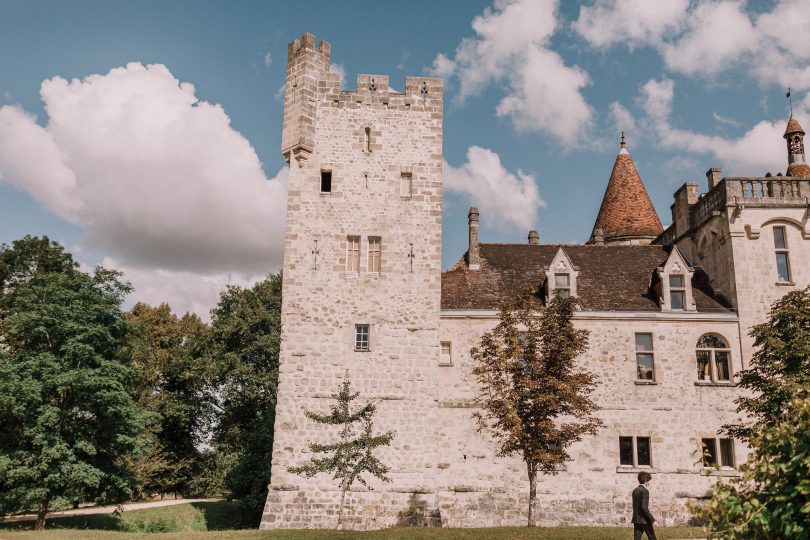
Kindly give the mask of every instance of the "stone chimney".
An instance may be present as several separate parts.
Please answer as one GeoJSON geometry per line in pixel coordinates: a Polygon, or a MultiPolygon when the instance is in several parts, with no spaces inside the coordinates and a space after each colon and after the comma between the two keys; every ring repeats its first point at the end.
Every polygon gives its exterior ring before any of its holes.
{"type": "Polygon", "coordinates": [[[591,243],[598,246],[604,246],[604,234],[602,228],[595,228],[592,235],[591,243]]]}
{"type": "Polygon", "coordinates": [[[477,207],[471,207],[468,214],[469,234],[468,261],[469,270],[480,270],[479,238],[478,232],[479,224],[479,213],[477,207]]]}
{"type": "Polygon", "coordinates": [[[672,214],[672,221],[675,226],[675,238],[678,238],[687,232],[691,227],[690,218],[690,209],[698,200],[699,196],[698,191],[698,187],[696,182],[686,182],[683,186],[676,191],[674,195],[674,201],[671,206],[672,214]]]}
{"type": "Polygon", "coordinates": [[[712,190],[721,180],[722,170],[719,168],[710,168],[706,173],[708,184],[708,191],[712,190]]]}
{"type": "Polygon", "coordinates": [[[531,245],[538,245],[540,242],[540,237],[538,231],[534,230],[530,230],[528,234],[528,243],[531,245]]]}

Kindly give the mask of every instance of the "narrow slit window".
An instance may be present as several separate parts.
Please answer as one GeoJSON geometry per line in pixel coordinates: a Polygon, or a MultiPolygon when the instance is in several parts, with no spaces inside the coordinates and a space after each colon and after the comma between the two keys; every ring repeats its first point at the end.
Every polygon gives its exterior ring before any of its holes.
{"type": "Polygon", "coordinates": [[[364,152],[370,153],[371,151],[371,132],[369,127],[366,127],[364,131],[364,141],[363,148],[364,152]]]}
{"type": "Polygon", "coordinates": [[[373,273],[380,273],[381,257],[381,237],[368,237],[368,252],[367,271],[373,273]]]}
{"type": "Polygon", "coordinates": [[[669,275],[670,295],[670,308],[674,310],[685,310],[686,299],[685,276],[681,274],[669,275]]]}
{"type": "Polygon", "coordinates": [[[356,273],[359,272],[360,262],[360,236],[349,236],[347,239],[347,247],[346,272],[356,273]]]}
{"type": "Polygon", "coordinates": [[[331,193],[332,189],[332,172],[327,170],[322,170],[321,172],[320,189],[321,193],[331,193]]]}
{"type": "Polygon", "coordinates": [[[412,198],[412,173],[402,173],[400,180],[400,197],[404,199],[408,199],[412,198]]]}
{"type": "Polygon", "coordinates": [[[783,226],[776,226],[773,228],[774,236],[774,242],[778,281],[788,283],[791,281],[791,274],[788,248],[786,234],[786,228],[783,226]]]}
{"type": "Polygon", "coordinates": [[[654,381],[654,363],[653,340],[652,334],[648,333],[637,333],[635,336],[635,342],[637,366],[637,380],[645,381],[654,381]]]}

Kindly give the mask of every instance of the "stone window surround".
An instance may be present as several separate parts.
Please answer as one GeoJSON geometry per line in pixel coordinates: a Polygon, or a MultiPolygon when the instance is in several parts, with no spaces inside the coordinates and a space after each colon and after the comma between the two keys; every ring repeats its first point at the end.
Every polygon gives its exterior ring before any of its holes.
{"type": "Polygon", "coordinates": [[[775,224],[772,226],[773,232],[774,249],[775,257],[777,262],[776,266],[777,284],[788,285],[793,284],[791,264],[790,263],[790,245],[788,240],[787,227],[783,224],[775,224]],[[779,255],[784,255],[787,275],[787,279],[783,280],[779,275],[779,264],[778,266],[779,255]],[[783,244],[781,247],[777,245],[777,230],[781,230],[783,244]]]}
{"type": "Polygon", "coordinates": [[[440,341],[440,359],[439,366],[452,366],[453,364],[452,345],[452,341],[440,341]],[[447,358],[448,356],[448,361],[443,361],[444,355],[444,351],[446,345],[448,352],[447,358]]]}
{"type": "Polygon", "coordinates": [[[655,334],[652,332],[635,332],[633,335],[634,338],[633,343],[633,351],[636,361],[636,374],[635,383],[641,385],[654,385],[658,384],[655,356],[655,334]],[[652,358],[652,379],[642,379],[638,377],[638,354],[649,354],[652,358]],[[651,347],[649,350],[639,350],[636,341],[638,335],[650,335],[651,347]]]}
{"type": "Polygon", "coordinates": [[[370,352],[370,348],[371,324],[365,323],[358,323],[354,325],[354,352],[370,352]],[[364,333],[365,341],[365,346],[362,345],[363,337],[362,329],[365,329],[364,333]]]}
{"type": "Polygon", "coordinates": [[[549,265],[544,269],[546,280],[546,302],[549,302],[553,297],[556,284],[555,277],[558,274],[569,274],[569,289],[571,297],[577,297],[577,279],[579,272],[579,267],[574,266],[562,247],[560,247],[549,265]]]}
{"type": "Polygon", "coordinates": [[[365,278],[377,278],[382,272],[382,236],[378,234],[370,234],[366,235],[356,234],[351,234],[346,236],[346,249],[344,254],[345,260],[343,276],[349,279],[356,279],[362,276],[365,278]],[[369,239],[379,239],[379,259],[380,271],[368,271],[369,255],[369,239]],[[357,270],[349,270],[349,256],[350,238],[359,238],[359,261],[357,270]],[[367,263],[364,266],[363,262],[367,263]]]}
{"type": "Polygon", "coordinates": [[[737,444],[735,439],[721,436],[716,433],[705,432],[700,434],[696,439],[697,447],[697,455],[701,457],[699,465],[701,474],[705,475],[728,476],[739,476],[737,454],[736,456],[737,444]],[[718,464],[718,466],[707,466],[702,463],[703,457],[703,439],[713,439],[715,442],[715,450],[718,460],[722,461],[720,442],[721,439],[728,439],[732,441],[732,458],[735,463],[731,466],[718,464]]]}
{"type": "Polygon", "coordinates": [[[413,180],[414,176],[412,167],[400,167],[399,184],[399,197],[403,200],[411,200],[413,197],[413,180]]]}
{"type": "Polygon", "coordinates": [[[697,311],[693,296],[692,283],[692,278],[694,274],[694,268],[690,266],[677,247],[678,246],[674,246],[666,262],[656,270],[660,281],[661,289],[659,300],[662,312],[693,312],[697,311]],[[685,295],[684,309],[672,309],[671,304],[670,275],[683,275],[684,279],[684,289],[685,295]]]}
{"type": "Polygon", "coordinates": [[[650,433],[638,433],[634,434],[619,432],[616,442],[620,444],[621,438],[628,437],[632,438],[633,465],[620,463],[621,457],[620,452],[616,472],[619,473],[636,473],[642,471],[654,473],[659,470],[655,467],[656,463],[653,448],[653,442],[654,436],[650,433]],[[638,451],[637,438],[648,438],[650,441],[650,465],[638,465],[638,451]]]}
{"type": "Polygon", "coordinates": [[[695,355],[694,358],[696,368],[697,364],[697,351],[710,351],[710,378],[707,380],[698,379],[694,381],[694,386],[721,386],[732,387],[736,386],[734,379],[735,371],[733,366],[734,362],[733,350],[728,339],[718,332],[712,331],[700,334],[695,343],[695,355]],[[714,351],[728,352],[728,364],[729,378],[726,380],[718,380],[716,377],[716,364],[714,351]],[[706,335],[716,336],[726,344],[726,348],[698,348],[698,342],[706,335]]]}

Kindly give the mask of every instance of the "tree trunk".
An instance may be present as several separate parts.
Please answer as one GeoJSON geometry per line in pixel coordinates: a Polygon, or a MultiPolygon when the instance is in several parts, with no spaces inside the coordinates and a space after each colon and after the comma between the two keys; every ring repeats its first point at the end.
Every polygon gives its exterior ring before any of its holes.
{"type": "Polygon", "coordinates": [[[47,499],[45,499],[40,502],[39,508],[37,513],[37,517],[34,530],[40,531],[44,530],[50,501],[47,499]]]}
{"type": "Polygon", "coordinates": [[[339,510],[338,515],[338,522],[337,520],[338,527],[340,530],[342,523],[342,517],[344,505],[344,501],[346,492],[346,488],[342,486],[341,489],[341,494],[339,510]]]}
{"type": "Polygon", "coordinates": [[[534,463],[527,463],[528,476],[529,480],[529,490],[528,513],[528,520],[527,527],[536,527],[535,511],[536,487],[536,467],[534,463]]]}

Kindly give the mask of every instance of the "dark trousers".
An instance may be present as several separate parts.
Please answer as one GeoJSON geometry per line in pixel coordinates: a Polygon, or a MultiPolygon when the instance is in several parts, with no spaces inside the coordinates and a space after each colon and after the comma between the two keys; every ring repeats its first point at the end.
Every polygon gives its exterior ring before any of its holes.
{"type": "Polygon", "coordinates": [[[646,533],[648,540],[656,540],[656,536],[652,524],[634,524],[634,540],[641,540],[643,533],[646,533]]]}

